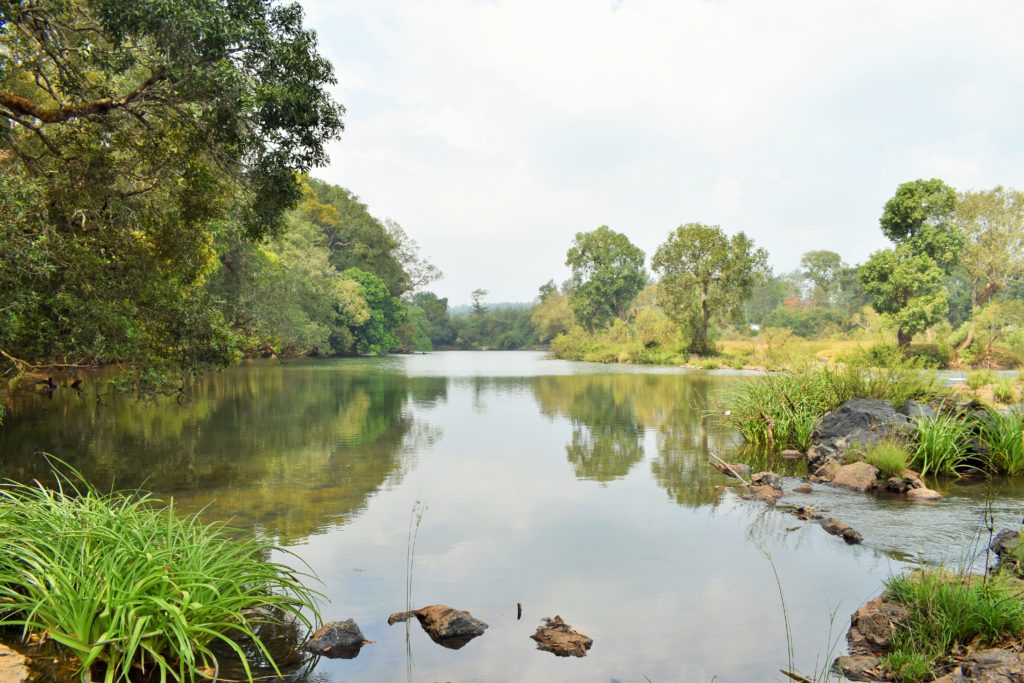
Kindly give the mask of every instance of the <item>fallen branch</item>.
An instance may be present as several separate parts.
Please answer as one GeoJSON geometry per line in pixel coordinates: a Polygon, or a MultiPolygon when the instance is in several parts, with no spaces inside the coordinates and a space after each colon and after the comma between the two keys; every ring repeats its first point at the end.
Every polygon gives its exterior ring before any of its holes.
{"type": "Polygon", "coordinates": [[[750,482],[746,481],[731,465],[723,460],[712,453],[708,454],[724,466],[740,481],[747,486],[751,486],[750,482]]]}

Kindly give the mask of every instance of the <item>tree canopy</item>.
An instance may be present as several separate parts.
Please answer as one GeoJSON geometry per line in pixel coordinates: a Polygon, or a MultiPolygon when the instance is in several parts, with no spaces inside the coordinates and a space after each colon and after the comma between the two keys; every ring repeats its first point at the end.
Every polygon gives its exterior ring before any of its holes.
{"type": "Polygon", "coordinates": [[[592,231],[577,233],[572,246],[567,252],[566,265],[571,268],[572,273],[567,286],[570,303],[576,318],[583,326],[590,330],[606,325],[616,318],[625,319],[631,303],[647,281],[644,265],[645,257],[643,251],[631,243],[624,234],[616,232],[604,225],[592,231]]]}

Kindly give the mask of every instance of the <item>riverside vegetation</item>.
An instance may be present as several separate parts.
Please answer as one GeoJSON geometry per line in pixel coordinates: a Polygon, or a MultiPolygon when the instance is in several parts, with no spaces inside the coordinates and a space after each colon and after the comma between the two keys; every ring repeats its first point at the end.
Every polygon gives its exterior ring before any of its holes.
{"type": "Polygon", "coordinates": [[[0,488],[0,556],[0,626],[17,627],[27,636],[55,642],[78,659],[83,680],[128,681],[154,669],[162,680],[190,681],[220,669],[216,646],[241,662],[246,676],[252,679],[250,657],[265,659],[278,675],[280,668],[260,633],[266,628],[293,622],[309,628],[320,621],[312,591],[303,586],[296,571],[267,558],[280,549],[254,535],[235,533],[220,525],[201,524],[195,517],[179,517],[173,508],[142,494],[102,494],[76,475],[59,475],[57,489],[9,483],[0,488]]]}

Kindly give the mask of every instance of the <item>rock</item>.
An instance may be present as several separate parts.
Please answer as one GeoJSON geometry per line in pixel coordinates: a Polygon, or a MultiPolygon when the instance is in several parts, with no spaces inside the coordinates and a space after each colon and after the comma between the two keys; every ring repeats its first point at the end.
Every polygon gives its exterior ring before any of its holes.
{"type": "Polygon", "coordinates": [[[799,518],[805,520],[819,520],[823,518],[823,516],[819,510],[813,506],[801,506],[793,510],[793,514],[799,518]]]}
{"type": "Polygon", "coordinates": [[[791,489],[794,493],[811,493],[813,490],[813,486],[809,483],[803,483],[791,489]]]}
{"type": "Polygon", "coordinates": [[[769,471],[764,471],[751,475],[750,480],[751,484],[761,486],[765,486],[766,485],[780,491],[782,490],[782,478],[778,475],[769,471]]]}
{"type": "Polygon", "coordinates": [[[749,479],[752,470],[750,466],[742,463],[731,463],[727,464],[720,462],[714,461],[711,463],[713,467],[724,474],[740,479],[749,479]]]}
{"type": "Polygon", "coordinates": [[[1020,543],[1020,534],[1016,531],[1008,529],[1003,529],[996,534],[990,544],[990,549],[1002,560],[1004,556],[1012,556],[1020,543]]]}
{"type": "Polygon", "coordinates": [[[313,634],[305,644],[304,649],[315,654],[331,658],[352,659],[358,655],[362,646],[369,643],[354,620],[329,622],[325,624],[313,634]]]}
{"type": "Polygon", "coordinates": [[[450,649],[460,649],[473,639],[481,635],[489,627],[486,623],[472,616],[469,612],[458,610],[442,605],[432,605],[409,612],[400,612],[390,615],[388,619],[389,625],[406,620],[414,615],[426,633],[436,643],[450,649]]]}
{"type": "Polygon", "coordinates": [[[780,457],[784,459],[799,459],[805,457],[803,453],[797,450],[787,449],[780,452],[780,457]]]}
{"type": "Polygon", "coordinates": [[[937,412],[929,405],[913,400],[908,400],[899,411],[902,414],[913,420],[934,418],[937,412]]]}
{"type": "Polygon", "coordinates": [[[812,446],[808,452],[809,464],[813,472],[827,458],[832,457],[841,463],[845,461],[845,452],[853,447],[864,448],[885,439],[905,437],[911,426],[911,420],[894,409],[891,403],[876,399],[852,398],[823,418],[815,431],[812,446]]]}
{"type": "Polygon", "coordinates": [[[880,596],[867,602],[851,616],[851,626],[847,636],[850,653],[854,655],[866,655],[881,656],[889,651],[895,627],[906,623],[910,617],[908,609],[896,603],[886,601],[880,596]]]}
{"type": "Polygon", "coordinates": [[[885,489],[890,492],[902,494],[914,489],[924,488],[924,484],[917,473],[910,470],[905,470],[902,476],[892,477],[886,480],[885,489]]]}
{"type": "Polygon", "coordinates": [[[847,544],[859,544],[863,539],[862,535],[845,523],[839,520],[832,518],[822,521],[822,527],[829,533],[841,537],[847,544]]]}
{"type": "Polygon", "coordinates": [[[783,495],[782,491],[769,485],[752,485],[747,487],[748,493],[743,496],[744,499],[761,501],[773,504],[783,495]]]}
{"type": "Polygon", "coordinates": [[[813,482],[830,482],[841,467],[841,464],[833,458],[829,457],[821,461],[815,466],[809,469],[812,473],[809,479],[813,482]]]}
{"type": "Polygon", "coordinates": [[[938,492],[928,488],[922,487],[921,488],[909,489],[905,494],[908,499],[918,501],[933,501],[941,499],[943,497],[938,492]]]}
{"type": "Polygon", "coordinates": [[[832,477],[831,484],[861,492],[866,492],[876,488],[879,469],[865,462],[857,462],[841,466],[832,477]]]}
{"type": "Polygon", "coordinates": [[[964,683],[968,682],[983,683],[1018,683],[1024,680],[1024,653],[1000,649],[987,649],[978,651],[967,657],[955,668],[948,674],[935,680],[934,683],[964,683]]]}
{"type": "Polygon", "coordinates": [[[29,679],[29,672],[27,664],[27,658],[16,651],[4,645],[0,644],[0,683],[21,683],[29,679]]]}
{"type": "Polygon", "coordinates": [[[884,674],[881,670],[881,661],[879,657],[868,655],[850,655],[837,657],[833,665],[833,670],[837,673],[842,674],[847,680],[856,681],[873,681],[884,680],[884,674]]]}
{"type": "Polygon", "coordinates": [[[592,645],[593,641],[590,637],[577,632],[558,615],[553,618],[545,618],[543,626],[537,628],[536,632],[530,637],[537,642],[537,648],[564,657],[568,656],[583,657],[592,645]]]}

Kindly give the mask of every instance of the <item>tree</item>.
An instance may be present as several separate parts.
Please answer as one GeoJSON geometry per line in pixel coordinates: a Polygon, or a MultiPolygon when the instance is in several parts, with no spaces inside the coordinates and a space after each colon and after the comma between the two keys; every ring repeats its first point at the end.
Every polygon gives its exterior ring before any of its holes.
{"type": "Polygon", "coordinates": [[[448,307],[448,298],[439,298],[433,292],[416,292],[411,299],[412,304],[424,311],[427,319],[427,334],[433,347],[450,346],[455,342],[456,332],[451,322],[448,307]]]}
{"type": "Polygon", "coordinates": [[[488,291],[479,287],[471,292],[472,310],[474,314],[481,315],[488,309],[482,304],[482,300],[487,296],[488,291]]]}
{"type": "Polygon", "coordinates": [[[895,244],[895,248],[876,252],[858,269],[858,278],[865,292],[873,298],[873,305],[878,312],[890,314],[897,323],[897,337],[900,348],[907,347],[915,334],[928,328],[943,319],[948,309],[948,292],[944,281],[956,264],[963,241],[962,233],[951,223],[956,199],[955,192],[939,179],[913,181],[901,184],[893,197],[886,203],[880,222],[881,229],[895,244]]]}
{"type": "Polygon", "coordinates": [[[809,299],[814,306],[826,306],[831,303],[836,295],[839,281],[845,267],[840,255],[834,252],[825,250],[807,251],[802,257],[800,264],[800,274],[803,280],[810,284],[809,299]]]}
{"type": "Polygon", "coordinates": [[[385,219],[384,225],[388,234],[397,245],[393,252],[394,257],[401,265],[408,278],[408,293],[414,292],[443,277],[442,271],[422,257],[418,243],[408,235],[401,225],[390,219],[385,219]]]}
{"type": "Polygon", "coordinates": [[[405,310],[400,299],[391,295],[385,283],[374,274],[355,268],[351,268],[341,273],[342,277],[356,282],[359,286],[359,294],[368,306],[369,315],[362,324],[354,325],[350,328],[353,341],[351,351],[361,354],[384,355],[399,347],[397,332],[399,327],[405,320],[405,310]]]}
{"type": "MultiPolygon", "coordinates": [[[[14,301],[5,338],[9,353],[38,363],[121,361],[145,365],[165,359],[183,368],[231,361],[235,343],[204,286],[224,235],[234,231],[254,239],[280,232],[285,212],[300,198],[297,174],[326,162],[325,144],[342,130],[342,110],[326,90],[334,81],[330,63],[317,53],[315,35],[303,28],[301,7],[253,0],[0,0],[0,115],[7,125],[0,126],[0,176],[21,179],[35,188],[30,214],[40,220],[34,228],[4,235],[4,245],[30,250],[35,270],[13,273],[21,259],[0,258],[0,283],[21,289],[0,291],[3,301],[14,301]]],[[[7,195],[0,203],[21,202],[17,195],[7,195]]]]}
{"type": "Polygon", "coordinates": [[[647,279],[644,269],[644,253],[630,242],[624,234],[618,233],[604,225],[593,231],[576,234],[573,245],[567,252],[566,265],[570,267],[572,272],[567,291],[576,319],[587,329],[591,331],[607,325],[616,317],[625,320],[633,300],[646,283],[647,279]]]}
{"type": "Polygon", "coordinates": [[[743,304],[749,298],[754,286],[768,278],[767,251],[754,247],[753,241],[741,231],[729,239],[719,227],[693,223],[678,227],[657,250],[651,263],[659,275],[658,300],[665,313],[679,325],[689,328],[691,336],[690,349],[698,354],[713,351],[708,339],[709,326],[713,316],[720,320],[737,319],[741,313],[743,304]]]}
{"type": "Polygon", "coordinates": [[[575,325],[575,320],[568,296],[558,290],[554,285],[553,280],[541,287],[539,300],[531,312],[531,322],[536,331],[541,343],[548,343],[558,335],[565,333],[575,325]]]}

